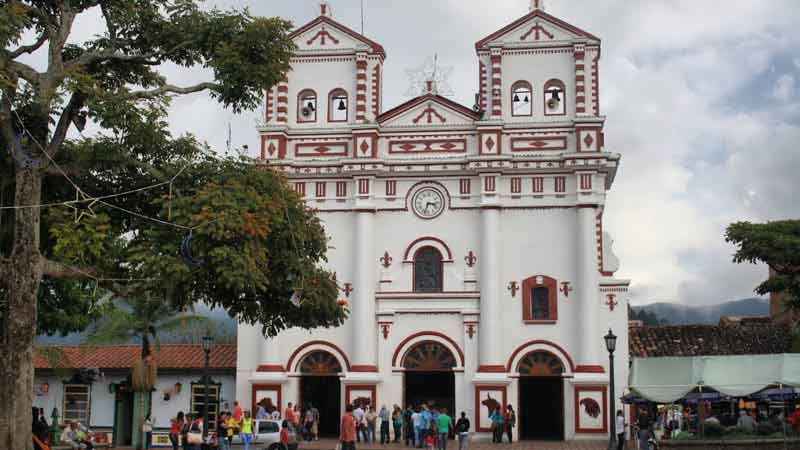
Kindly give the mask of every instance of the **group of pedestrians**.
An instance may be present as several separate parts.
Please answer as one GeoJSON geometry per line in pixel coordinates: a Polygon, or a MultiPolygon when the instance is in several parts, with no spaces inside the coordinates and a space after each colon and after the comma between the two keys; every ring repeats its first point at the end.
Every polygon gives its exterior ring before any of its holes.
{"type": "Polygon", "coordinates": [[[513,430],[516,426],[516,414],[512,405],[508,404],[504,412],[498,407],[495,408],[490,415],[493,443],[503,443],[503,436],[506,435],[509,443],[513,442],[513,430]]]}
{"type": "Polygon", "coordinates": [[[408,447],[446,450],[448,441],[455,435],[459,440],[459,450],[467,450],[470,423],[464,411],[455,423],[446,408],[430,407],[424,403],[416,408],[409,405],[406,409],[401,409],[398,405],[394,405],[391,412],[383,405],[377,414],[373,406],[347,405],[346,410],[341,422],[339,439],[343,450],[355,450],[355,444],[363,442],[368,445],[375,443],[375,432],[378,419],[380,419],[380,444],[399,443],[402,438],[408,447]],[[390,426],[393,430],[393,441],[390,436],[390,426]]]}

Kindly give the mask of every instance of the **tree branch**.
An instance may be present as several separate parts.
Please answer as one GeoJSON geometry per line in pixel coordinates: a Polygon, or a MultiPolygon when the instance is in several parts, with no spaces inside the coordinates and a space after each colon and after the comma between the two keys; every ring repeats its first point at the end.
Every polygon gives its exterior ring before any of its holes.
{"type": "Polygon", "coordinates": [[[94,277],[95,268],[79,268],[41,257],[41,262],[44,275],[54,278],[66,279],[69,278],[90,278],[94,277]]]}
{"type": "Polygon", "coordinates": [[[62,113],[52,137],[47,147],[47,152],[53,160],[61,147],[73,119],[79,110],[83,107],[84,99],[84,95],[79,92],[74,92],[71,97],[67,105],[62,112],[62,113]]]}
{"type": "Polygon", "coordinates": [[[30,45],[25,45],[21,46],[15,50],[9,52],[9,59],[14,59],[20,56],[25,53],[32,53],[41,47],[49,38],[49,34],[47,31],[43,31],[42,33],[34,43],[30,45]]]}
{"type": "Polygon", "coordinates": [[[34,69],[29,65],[12,60],[7,63],[7,67],[10,72],[25,80],[30,84],[35,86],[39,84],[41,78],[41,74],[34,69]]]}
{"type": "Polygon", "coordinates": [[[193,86],[185,87],[179,87],[167,84],[159,88],[151,90],[133,91],[129,93],[128,97],[140,99],[149,99],[169,93],[184,94],[194,93],[219,88],[220,84],[209,82],[204,82],[193,86]]]}

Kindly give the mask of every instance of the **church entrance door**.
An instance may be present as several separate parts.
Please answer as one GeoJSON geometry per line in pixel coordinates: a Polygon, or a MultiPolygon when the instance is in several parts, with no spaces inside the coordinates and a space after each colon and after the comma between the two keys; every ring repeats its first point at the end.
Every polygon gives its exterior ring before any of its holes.
{"type": "Polygon", "coordinates": [[[520,439],[533,439],[564,440],[564,430],[563,367],[558,357],[548,352],[542,351],[534,351],[525,356],[518,365],[519,378],[518,421],[518,430],[520,439]]]}
{"type": "Polygon", "coordinates": [[[300,394],[301,408],[305,411],[311,404],[320,412],[318,428],[319,436],[324,437],[333,437],[338,436],[339,430],[341,400],[340,373],[342,372],[340,364],[332,354],[324,351],[314,351],[306,356],[300,363],[300,394]]]}
{"type": "Polygon", "coordinates": [[[455,378],[453,369],[456,365],[455,357],[444,345],[433,341],[424,341],[415,345],[407,351],[403,358],[404,376],[404,406],[411,405],[418,408],[424,402],[432,408],[446,409],[449,415],[456,417],[455,404],[455,378]]]}

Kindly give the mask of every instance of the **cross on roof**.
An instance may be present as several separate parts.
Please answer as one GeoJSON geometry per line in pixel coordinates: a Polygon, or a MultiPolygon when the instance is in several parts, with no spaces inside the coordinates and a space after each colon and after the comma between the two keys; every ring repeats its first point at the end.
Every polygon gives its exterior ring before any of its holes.
{"type": "Polygon", "coordinates": [[[329,5],[327,1],[324,0],[320,2],[320,12],[321,16],[325,16],[330,17],[331,15],[331,10],[329,5]]]}
{"type": "Polygon", "coordinates": [[[531,4],[530,9],[531,11],[538,10],[544,10],[544,0],[531,0],[531,4]]]}

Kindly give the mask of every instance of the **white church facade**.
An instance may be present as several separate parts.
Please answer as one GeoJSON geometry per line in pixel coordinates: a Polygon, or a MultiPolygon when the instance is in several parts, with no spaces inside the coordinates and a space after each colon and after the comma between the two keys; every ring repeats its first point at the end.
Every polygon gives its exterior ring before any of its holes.
{"type": "Polygon", "coordinates": [[[476,43],[478,80],[476,106],[464,106],[437,94],[435,82],[422,95],[389,110],[382,106],[384,49],[381,45],[335,21],[327,4],[321,5],[321,15],[292,34],[297,49],[288,78],[267,93],[265,123],[260,127],[262,164],[283,174],[320,216],[332,241],[328,264],[336,273],[351,314],[342,327],[309,331],[292,329],[265,340],[254,326],[238,326],[237,397],[245,408],[265,399],[283,410],[289,402],[313,403],[322,410],[322,432],[337,433],[339,416],[347,403],[367,400],[376,405],[433,403],[455,415],[465,410],[476,432],[489,432],[488,410],[491,406],[513,404],[518,416],[517,438],[583,439],[607,436],[609,369],[603,335],[610,329],[618,336],[615,383],[618,398],[628,378],[627,293],[629,281],[614,277],[618,264],[603,226],[604,205],[621,157],[606,150],[599,101],[600,39],[547,13],[534,1],[528,14],[476,43]]]}

